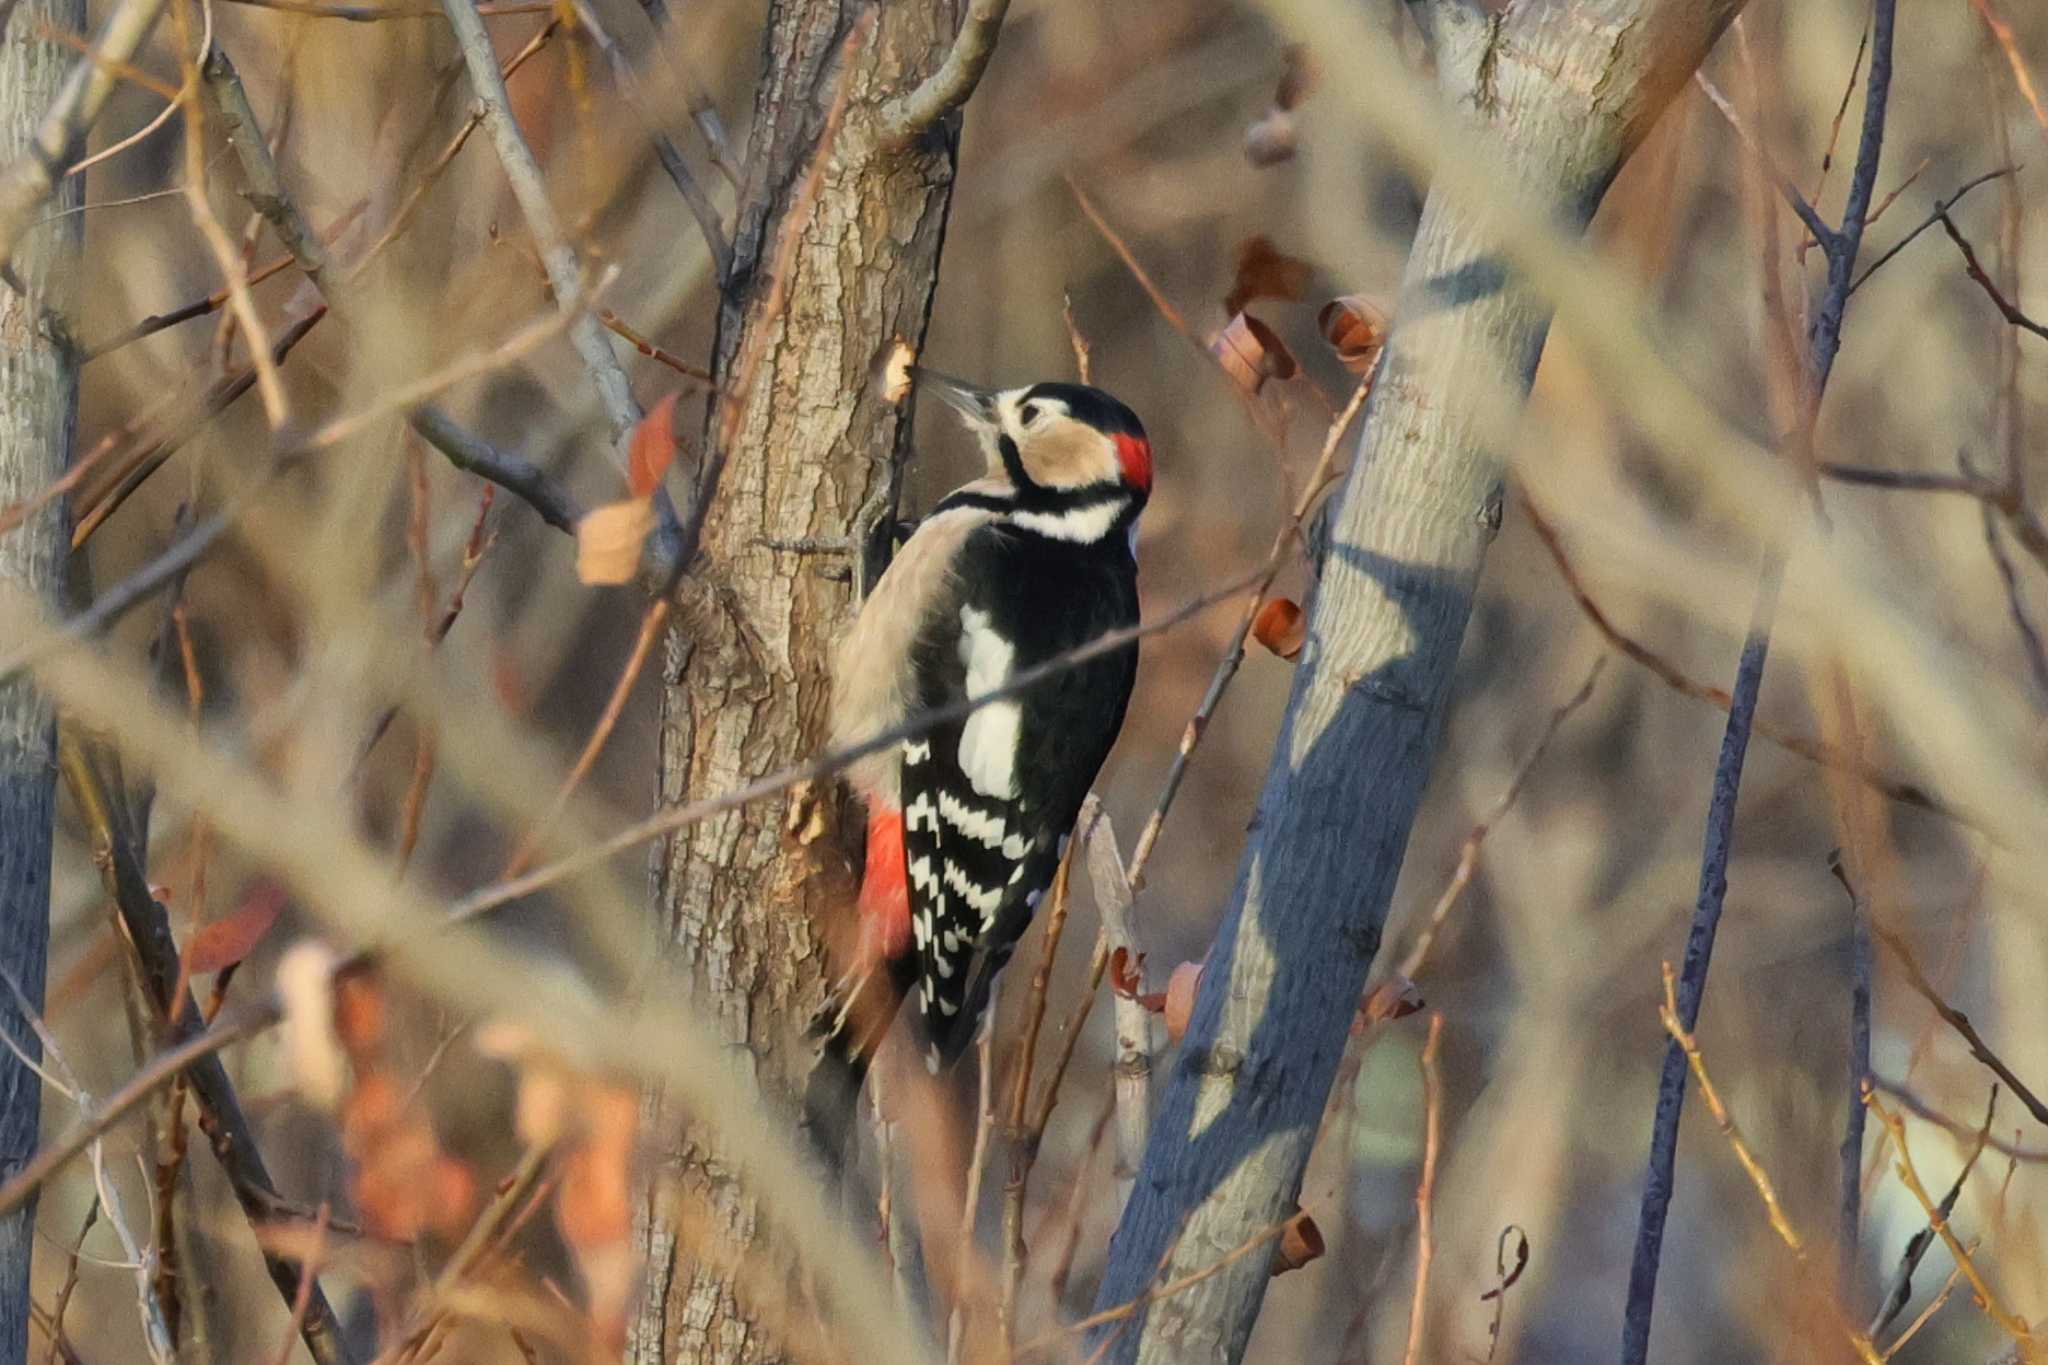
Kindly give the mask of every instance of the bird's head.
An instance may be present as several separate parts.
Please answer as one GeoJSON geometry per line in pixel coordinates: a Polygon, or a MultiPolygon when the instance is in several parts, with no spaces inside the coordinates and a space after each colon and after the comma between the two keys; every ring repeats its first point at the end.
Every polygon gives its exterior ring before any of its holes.
{"type": "Polygon", "coordinates": [[[1038,490],[1065,493],[1116,486],[1141,500],[1152,491],[1152,451],[1139,418],[1125,404],[1098,388],[1054,381],[1001,390],[981,388],[919,366],[914,374],[957,412],[981,443],[992,476],[1003,476],[1021,492],[1038,490]]]}

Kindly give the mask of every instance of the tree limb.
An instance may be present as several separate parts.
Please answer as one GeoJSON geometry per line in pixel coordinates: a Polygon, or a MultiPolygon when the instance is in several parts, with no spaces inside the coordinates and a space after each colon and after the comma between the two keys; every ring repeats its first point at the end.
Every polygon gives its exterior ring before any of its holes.
{"type": "Polygon", "coordinates": [[[1010,0],[971,0],[960,27],[940,67],[907,94],[885,104],[879,119],[879,134],[884,145],[905,146],[971,97],[994,53],[1010,0]]]}

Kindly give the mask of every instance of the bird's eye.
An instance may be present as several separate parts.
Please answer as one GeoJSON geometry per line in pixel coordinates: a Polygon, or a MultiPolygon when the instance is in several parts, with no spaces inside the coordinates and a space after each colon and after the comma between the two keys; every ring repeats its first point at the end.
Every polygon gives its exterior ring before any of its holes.
{"type": "Polygon", "coordinates": [[[1019,411],[1019,417],[1022,424],[1027,427],[1031,426],[1038,418],[1040,409],[1034,404],[1026,402],[1019,411]]]}

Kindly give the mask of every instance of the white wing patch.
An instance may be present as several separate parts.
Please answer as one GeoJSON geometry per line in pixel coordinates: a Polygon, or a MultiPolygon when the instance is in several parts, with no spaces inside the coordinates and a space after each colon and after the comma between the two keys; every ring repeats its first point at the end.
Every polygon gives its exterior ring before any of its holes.
{"type": "Polygon", "coordinates": [[[1092,544],[1102,540],[1109,533],[1119,516],[1126,510],[1127,505],[1118,499],[1059,512],[1011,512],[1004,518],[1012,524],[1052,539],[1085,544],[1092,544]]]}
{"type": "MultiPolygon", "coordinates": [[[[1005,844],[1005,823],[1000,813],[988,813],[976,810],[948,792],[941,790],[938,794],[938,812],[949,826],[986,847],[995,848],[1005,844]]],[[[1009,842],[1020,842],[1016,836],[1010,836],[1009,842]]]]}
{"type": "MultiPolygon", "coordinates": [[[[962,729],[958,765],[977,794],[996,799],[1013,800],[1017,798],[1016,761],[1020,738],[1022,707],[1013,699],[984,705],[969,716],[962,729]]],[[[1001,687],[1010,678],[1015,652],[1011,643],[995,630],[989,614],[971,606],[961,606],[962,631],[958,646],[959,656],[967,670],[966,689],[970,698],[1001,687]]]]}
{"type": "Polygon", "coordinates": [[[984,931],[993,923],[993,917],[1003,898],[1003,888],[984,889],[974,885],[957,865],[946,861],[941,873],[944,884],[957,893],[967,906],[980,914],[984,931]]]}

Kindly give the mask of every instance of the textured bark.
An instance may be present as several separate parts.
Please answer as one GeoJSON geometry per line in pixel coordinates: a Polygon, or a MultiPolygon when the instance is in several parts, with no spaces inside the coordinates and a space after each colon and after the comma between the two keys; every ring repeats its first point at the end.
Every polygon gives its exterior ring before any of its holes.
{"type": "MultiPolygon", "coordinates": [[[[840,41],[865,8],[851,0],[779,0],[769,10],[765,57],[715,364],[728,385],[749,347],[766,347],[668,646],[658,795],[665,805],[735,786],[814,753],[824,734],[830,649],[853,609],[853,585],[820,572],[846,563],[765,549],[759,539],[844,538],[893,501],[906,415],[880,401],[867,380],[871,362],[891,336],[923,343],[954,170],[951,137],[941,129],[900,150],[881,145],[878,110],[935,67],[953,30],[953,9],[941,0],[880,6],[878,27],[853,56],[849,107],[795,253],[786,312],[755,338],[747,305],[765,292],[778,238],[832,98],[840,41]]],[[[801,1032],[824,998],[828,970],[822,928],[849,913],[859,829],[854,810],[836,794],[800,792],[683,830],[657,853],[655,885],[671,958],[688,969],[706,1014],[720,1020],[733,1047],[735,1102],[787,1103],[810,1056],[801,1032]]],[[[717,1267],[717,1247],[678,1246],[668,1209],[649,1209],[644,1232],[649,1277],[632,1345],[638,1362],[756,1362],[783,1358],[774,1333],[717,1267]]],[[[709,1211],[709,1235],[752,1257],[749,1278],[779,1299],[784,1284],[765,1264],[757,1206],[656,1100],[653,1130],[684,1206],[709,1211]]]]}
{"type": "MultiPolygon", "coordinates": [[[[75,278],[83,216],[75,214],[28,230],[12,261],[21,292],[0,283],[0,508],[33,494],[61,475],[69,458],[76,418],[77,365],[46,319],[59,301],[50,292],[75,278]]],[[[42,1000],[48,939],[52,822],[55,796],[54,723],[49,705],[23,680],[0,684],[0,966],[38,1006],[42,1000]]],[[[0,166],[21,156],[75,58],[41,33],[79,33],[87,22],[83,0],[24,0],[0,36],[0,166]]],[[[22,586],[57,610],[66,538],[63,506],[52,504],[0,539],[0,580],[22,586]]],[[[29,1326],[29,1274],[34,1203],[0,1220],[0,1365],[15,1365],[26,1358],[29,1326]]],[[[13,1175],[33,1152],[38,1137],[40,1089],[36,1076],[13,1055],[0,1050],[0,1178],[13,1175]]],[[[40,1049],[9,992],[0,991],[0,1027],[32,1053],[40,1049]]],[[[46,204],[46,213],[76,206],[83,184],[74,177],[46,204]]]]}
{"type": "MultiPolygon", "coordinates": [[[[1308,638],[1239,874],[1097,1301],[1101,1308],[1133,1301],[1151,1285],[1211,1267],[1291,1213],[1353,1013],[1371,965],[1440,729],[1450,678],[1487,549],[1500,522],[1505,452],[1482,445],[1473,394],[1528,392],[1548,329],[1549,310],[1513,280],[1496,246],[1445,195],[1431,194],[1412,249],[1386,359],[1331,531],[1308,638]]],[[[1529,188],[1582,228],[1626,156],[1739,7],[1739,0],[1526,0],[1499,17],[1470,2],[1417,5],[1435,40],[1441,84],[1473,122],[1496,141],[1529,188]]],[[[1234,1362],[1242,1357],[1268,1278],[1268,1255],[1255,1253],[1095,1336],[1110,1361],[1234,1362]]]]}

